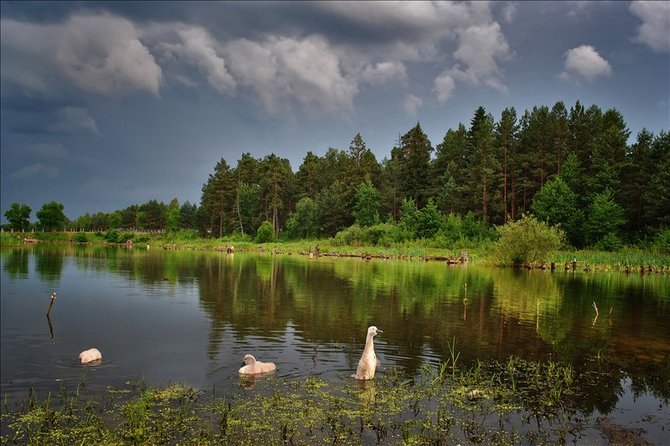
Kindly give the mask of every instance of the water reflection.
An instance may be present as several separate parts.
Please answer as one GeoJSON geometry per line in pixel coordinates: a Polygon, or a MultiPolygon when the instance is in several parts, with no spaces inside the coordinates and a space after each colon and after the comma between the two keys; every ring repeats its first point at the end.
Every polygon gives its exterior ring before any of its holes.
{"type": "Polygon", "coordinates": [[[3,268],[9,277],[16,278],[23,277],[27,277],[29,269],[29,263],[28,261],[30,254],[27,249],[17,248],[7,250],[7,251],[3,256],[3,268]]]}
{"type": "MultiPolygon", "coordinates": [[[[32,310],[20,310],[27,288],[34,287],[50,288],[62,281],[69,298],[56,306],[64,313],[60,321],[48,319],[51,338],[57,330],[63,345],[78,336],[100,336],[99,344],[106,342],[116,367],[176,380],[201,373],[208,382],[235,381],[240,358],[247,352],[278,364],[277,376],[290,377],[313,375],[343,380],[353,372],[363,347],[366,328],[372,324],[383,328],[385,334],[375,340],[382,374],[396,368],[415,376],[426,363],[435,365],[450,358],[453,342],[463,365],[489,358],[505,359],[511,355],[537,360],[550,358],[570,363],[585,381],[584,410],[607,413],[615,408],[626,379],[634,393],[651,392],[661,398],[670,398],[670,332],[667,321],[670,314],[670,280],[667,276],[604,274],[451,267],[441,263],[404,262],[282,256],[104,248],[41,246],[2,250],[3,354],[3,391],[8,377],[18,375],[17,352],[27,340],[20,331],[30,323],[5,324],[5,309],[15,318],[27,318],[32,310]],[[99,324],[124,328],[108,333],[96,332],[96,322],[79,322],[82,311],[97,311],[99,324]],[[147,346],[131,354],[137,357],[156,354],[143,362],[126,358],[128,341],[147,346]],[[594,301],[601,312],[594,322],[594,301]],[[150,373],[142,364],[156,364],[150,373]],[[92,300],[91,290],[101,297],[92,300]],[[201,350],[207,361],[198,360],[201,350]]],[[[374,402],[374,387],[362,393],[374,402]]]]}

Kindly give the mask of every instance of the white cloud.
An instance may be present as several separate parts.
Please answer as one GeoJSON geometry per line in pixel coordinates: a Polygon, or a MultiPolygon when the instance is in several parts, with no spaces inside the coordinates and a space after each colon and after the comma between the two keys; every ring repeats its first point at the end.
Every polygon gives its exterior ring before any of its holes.
{"type": "Polygon", "coordinates": [[[439,103],[443,104],[450,98],[456,87],[456,82],[464,82],[474,85],[483,84],[505,93],[507,89],[502,80],[502,70],[499,65],[499,61],[508,60],[512,54],[511,50],[502,32],[499,24],[495,22],[483,23],[458,30],[458,47],[453,56],[459,63],[444,71],[434,79],[434,89],[439,103]]]}
{"type": "Polygon", "coordinates": [[[36,163],[31,165],[24,167],[13,173],[9,175],[9,178],[13,180],[20,180],[30,178],[36,176],[43,176],[52,179],[58,177],[60,172],[58,168],[54,166],[48,166],[42,163],[36,163]]]}
{"type": "Polygon", "coordinates": [[[459,46],[454,55],[455,59],[466,64],[462,75],[473,84],[483,83],[499,90],[505,90],[501,80],[502,71],[498,65],[498,60],[506,60],[510,55],[510,49],[498,23],[487,23],[489,24],[471,26],[459,32],[459,46]]]}
{"type": "MultiPolygon", "coordinates": [[[[184,27],[176,31],[181,43],[168,43],[162,42],[157,45],[158,50],[162,52],[167,58],[183,60],[188,64],[196,66],[199,70],[205,74],[210,85],[221,92],[226,91],[234,91],[236,85],[235,81],[228,71],[224,60],[217,52],[218,44],[204,29],[195,27],[184,27]]],[[[178,78],[182,81],[187,78],[182,77],[178,78]]]]}
{"type": "Polygon", "coordinates": [[[1,21],[3,54],[12,54],[3,60],[3,65],[9,64],[9,68],[3,70],[3,76],[29,89],[41,91],[52,91],[58,88],[57,81],[63,79],[79,89],[104,95],[111,95],[138,90],[145,90],[158,95],[162,75],[162,71],[149,51],[140,40],[140,31],[128,20],[108,15],[73,15],[66,22],[55,24],[32,24],[9,19],[1,21]]]}
{"type": "Polygon", "coordinates": [[[446,70],[437,77],[434,81],[434,91],[436,92],[438,101],[440,104],[444,104],[451,96],[455,88],[455,83],[454,79],[450,70],[446,70]]]}
{"type": "Polygon", "coordinates": [[[403,105],[404,108],[407,113],[412,115],[416,115],[420,107],[423,106],[423,100],[419,97],[412,94],[408,94],[405,98],[403,105]]]}
{"type": "Polygon", "coordinates": [[[404,64],[400,62],[381,62],[374,65],[368,65],[362,73],[361,75],[361,79],[369,84],[376,85],[398,81],[405,81],[407,78],[406,68],[404,64]]]}
{"type": "Polygon", "coordinates": [[[91,117],[86,109],[78,107],[64,107],[56,111],[55,116],[55,120],[49,127],[50,130],[58,132],[69,133],[90,133],[99,137],[100,133],[95,120],[91,117]]]}
{"type": "Polygon", "coordinates": [[[636,41],[646,44],[653,50],[659,52],[670,52],[670,3],[666,2],[648,1],[633,1],[630,6],[630,11],[635,15],[641,19],[643,23],[639,26],[636,41]]]}
{"type": "Polygon", "coordinates": [[[508,1],[503,8],[502,12],[504,18],[507,23],[511,23],[514,19],[517,13],[518,5],[518,3],[514,1],[508,1]]]}
{"type": "Polygon", "coordinates": [[[611,75],[612,69],[610,65],[592,46],[586,45],[583,45],[569,50],[564,54],[565,62],[564,70],[558,77],[567,80],[573,79],[576,80],[583,79],[592,83],[598,77],[606,77],[611,75]]]}
{"type": "Polygon", "coordinates": [[[311,110],[332,113],[353,108],[353,98],[358,94],[358,85],[356,79],[342,72],[340,59],[326,41],[321,36],[314,35],[299,39],[272,35],[259,43],[245,39],[239,39],[231,42],[225,46],[224,51],[230,63],[230,71],[239,84],[250,87],[258,96],[261,102],[269,112],[275,114],[284,111],[294,102],[311,110]]]}

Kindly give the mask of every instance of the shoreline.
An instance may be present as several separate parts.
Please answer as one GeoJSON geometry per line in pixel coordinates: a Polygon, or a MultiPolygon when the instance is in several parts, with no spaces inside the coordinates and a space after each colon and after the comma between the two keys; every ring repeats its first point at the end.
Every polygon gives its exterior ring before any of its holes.
{"type": "Polygon", "coordinates": [[[269,253],[273,255],[298,255],[311,257],[361,258],[369,261],[376,260],[394,260],[436,262],[443,262],[449,265],[464,265],[473,264],[515,269],[584,272],[615,272],[644,275],[653,274],[670,274],[670,254],[658,254],[637,248],[614,252],[586,250],[560,251],[553,254],[550,261],[516,266],[496,264],[491,255],[491,247],[452,249],[423,246],[419,243],[401,245],[390,247],[368,246],[335,246],[328,240],[283,241],[267,243],[257,243],[249,241],[218,239],[162,240],[163,234],[144,234],[134,242],[109,242],[102,240],[76,241],[71,238],[77,233],[47,233],[48,239],[42,238],[41,233],[31,233],[31,237],[21,237],[22,233],[11,233],[3,232],[1,247],[6,248],[42,244],[73,246],[112,247],[123,247],[135,249],[151,249],[235,253],[269,253]]]}

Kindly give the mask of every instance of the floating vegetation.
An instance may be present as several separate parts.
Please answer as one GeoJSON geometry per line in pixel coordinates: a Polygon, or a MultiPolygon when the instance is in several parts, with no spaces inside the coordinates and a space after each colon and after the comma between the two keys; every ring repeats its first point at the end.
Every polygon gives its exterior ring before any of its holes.
{"type": "Polygon", "coordinates": [[[95,397],[79,392],[69,395],[65,390],[40,401],[33,397],[12,407],[5,401],[2,413],[1,444],[200,444],[330,445],[391,444],[563,444],[567,435],[576,435],[580,426],[574,404],[575,387],[572,368],[554,362],[536,363],[513,357],[506,362],[480,362],[467,369],[455,369],[455,360],[438,368],[424,367],[420,376],[409,378],[393,370],[373,381],[360,383],[352,380],[330,383],[311,377],[296,382],[273,377],[257,382],[253,389],[222,395],[178,384],[155,389],[134,382],[122,389],[108,389],[104,395],[95,397]]]}

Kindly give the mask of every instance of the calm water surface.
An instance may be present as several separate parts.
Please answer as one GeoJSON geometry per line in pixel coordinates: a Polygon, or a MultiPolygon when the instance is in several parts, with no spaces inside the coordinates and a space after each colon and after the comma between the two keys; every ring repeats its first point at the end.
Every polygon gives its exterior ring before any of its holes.
{"type": "Polygon", "coordinates": [[[360,357],[368,325],[376,325],[385,332],[375,339],[382,375],[394,368],[409,374],[419,374],[422,364],[437,365],[450,357],[449,346],[454,341],[462,363],[514,355],[533,360],[551,359],[571,364],[580,376],[588,376],[591,387],[582,404],[585,414],[604,414],[630,428],[644,427],[648,441],[670,445],[670,276],[654,275],[525,271],[447,266],[443,263],[411,261],[369,261],[339,258],[209,253],[112,248],[38,246],[1,249],[1,393],[9,399],[25,398],[31,385],[42,395],[63,385],[71,388],[85,379],[88,390],[93,392],[141,379],[152,385],[177,382],[232,391],[241,388],[237,373],[244,354],[252,353],[260,360],[277,362],[279,376],[290,378],[317,376],[333,382],[348,380],[360,357]],[[78,352],[95,346],[104,354],[101,365],[89,367],[78,364],[78,352]],[[51,292],[58,294],[49,319],[45,318],[51,292]],[[600,313],[596,319],[594,301],[600,313]]]}

